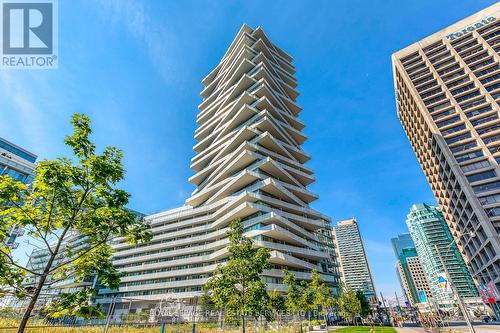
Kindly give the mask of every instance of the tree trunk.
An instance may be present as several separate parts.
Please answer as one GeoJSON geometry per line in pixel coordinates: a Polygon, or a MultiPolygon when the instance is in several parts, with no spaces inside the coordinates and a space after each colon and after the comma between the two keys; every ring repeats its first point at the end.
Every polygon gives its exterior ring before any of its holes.
{"type": "Polygon", "coordinates": [[[303,333],[302,322],[302,317],[300,313],[300,310],[299,312],[299,319],[300,333],[303,333]]]}
{"type": "Polygon", "coordinates": [[[63,231],[60,236],[56,246],[52,252],[51,250],[51,255],[47,263],[43,272],[40,277],[40,281],[39,281],[30,301],[29,305],[24,314],[18,329],[17,333],[24,333],[27,323],[31,315],[31,313],[37,301],[41,291],[45,283],[47,277],[52,267],[53,263],[55,259],[59,253],[60,248],[65,236],[69,229],[68,225],[63,231]]]}
{"type": "Polygon", "coordinates": [[[245,316],[243,313],[242,318],[242,332],[245,333],[245,316]]]}
{"type": "Polygon", "coordinates": [[[36,303],[41,291],[47,277],[47,275],[46,274],[41,276],[36,288],[32,296],[28,306],[23,315],[23,317],[19,325],[17,333],[22,333],[24,332],[29,319],[36,303]]]}

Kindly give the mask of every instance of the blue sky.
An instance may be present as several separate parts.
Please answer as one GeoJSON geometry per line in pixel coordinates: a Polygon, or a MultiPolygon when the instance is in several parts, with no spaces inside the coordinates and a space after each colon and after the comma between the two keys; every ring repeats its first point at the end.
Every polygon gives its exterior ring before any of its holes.
{"type": "MultiPolygon", "coordinates": [[[[50,71],[0,71],[0,135],[48,159],[69,154],[62,141],[70,130],[68,124],[71,113],[82,112],[92,117],[97,146],[114,145],[124,150],[127,175],[121,186],[133,194],[130,207],[146,214],[180,206],[193,189],[186,179],[193,174],[188,165],[193,154],[195,122],[202,87],[200,80],[217,64],[243,23],[253,27],[262,26],[271,39],[295,58],[300,95],[299,103],[304,109],[300,117],[306,125],[305,132],[309,137],[303,148],[314,157],[308,164],[315,172],[317,182],[309,187],[321,197],[312,207],[330,216],[333,221],[354,216],[360,223],[377,289],[389,297],[401,292],[395,275],[394,260],[389,239],[398,233],[406,232],[405,217],[412,202],[436,203],[396,116],[391,65],[392,53],[496,2],[491,0],[346,1],[206,1],[59,0],[59,69],[50,71]]],[[[18,251],[21,257],[26,250],[26,246],[18,251]]]]}

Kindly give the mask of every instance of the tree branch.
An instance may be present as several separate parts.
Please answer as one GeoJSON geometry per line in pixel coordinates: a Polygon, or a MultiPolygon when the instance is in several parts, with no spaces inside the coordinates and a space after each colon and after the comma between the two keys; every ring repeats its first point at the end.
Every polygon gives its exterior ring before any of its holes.
{"type": "Polygon", "coordinates": [[[16,203],[13,203],[16,208],[20,209],[23,214],[31,221],[31,225],[35,228],[40,238],[42,238],[46,245],[48,250],[52,255],[52,250],[49,243],[47,241],[45,237],[43,237],[41,232],[37,225],[37,221],[36,221],[32,218],[30,214],[28,214],[24,208],[16,203]]]}
{"type": "Polygon", "coordinates": [[[45,230],[45,235],[47,235],[49,228],[47,227],[51,224],[50,223],[52,217],[53,209],[55,205],[56,190],[55,192],[55,189],[52,197],[51,204],[51,205],[48,218],[47,221],[47,226],[45,230]]]}
{"type": "Polygon", "coordinates": [[[58,240],[56,247],[44,271],[44,274],[49,274],[53,272],[68,263],[74,261],[74,260],[61,264],[52,269],[53,262],[55,258],[59,253],[60,248],[66,234],[73,224],[77,216],[81,209],[84,202],[92,187],[88,187],[84,189],[84,192],[81,197],[77,207],[73,212],[69,220],[70,221],[65,228],[62,233],[58,240]]]}
{"type": "Polygon", "coordinates": [[[76,273],[76,271],[72,271],[72,272],[68,274],[63,277],[56,279],[54,279],[44,285],[50,286],[54,284],[67,279],[75,275],[76,273]]]}
{"type": "Polygon", "coordinates": [[[54,268],[49,271],[49,273],[54,273],[54,272],[62,267],[67,265],[83,257],[96,249],[107,242],[111,232],[111,228],[110,228],[107,233],[106,237],[95,245],[93,247],[80,251],[77,256],[63,263],[58,265],[54,268]]]}
{"type": "Polygon", "coordinates": [[[1,247],[0,249],[0,253],[4,255],[5,255],[12,265],[22,270],[32,274],[35,275],[40,276],[41,274],[29,269],[18,264],[17,264],[9,254],[9,253],[4,251],[1,247]]]}

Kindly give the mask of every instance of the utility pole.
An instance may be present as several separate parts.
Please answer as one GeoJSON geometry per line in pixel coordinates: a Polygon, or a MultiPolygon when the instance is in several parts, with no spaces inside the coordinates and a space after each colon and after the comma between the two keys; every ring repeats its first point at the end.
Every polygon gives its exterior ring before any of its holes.
{"type": "Polygon", "coordinates": [[[436,243],[435,245],[435,249],[440,261],[442,265],[451,288],[453,295],[457,298],[459,305],[460,308],[463,314],[469,328],[470,332],[475,333],[477,333],[476,332],[472,324],[464,303],[457,290],[452,280],[438,247],[436,243]]]}
{"type": "MultiPolygon", "coordinates": [[[[388,310],[386,306],[385,300],[383,296],[382,292],[380,292],[380,295],[382,299],[382,303],[384,308],[385,308],[384,310],[386,314],[387,317],[389,318],[387,318],[390,322],[388,310]]],[[[383,322],[383,319],[382,320],[383,322]]]]}
{"type": "Polygon", "coordinates": [[[193,311],[192,318],[192,333],[195,333],[196,327],[196,319],[197,313],[196,315],[198,299],[197,296],[195,296],[194,301],[193,311]]]}
{"type": "Polygon", "coordinates": [[[386,307],[385,301],[383,295],[381,291],[380,294],[384,308],[386,307]]]}
{"type": "Polygon", "coordinates": [[[398,296],[397,297],[397,293],[395,290],[395,295],[398,307],[399,307],[399,308],[401,312],[401,308],[398,296]]]}

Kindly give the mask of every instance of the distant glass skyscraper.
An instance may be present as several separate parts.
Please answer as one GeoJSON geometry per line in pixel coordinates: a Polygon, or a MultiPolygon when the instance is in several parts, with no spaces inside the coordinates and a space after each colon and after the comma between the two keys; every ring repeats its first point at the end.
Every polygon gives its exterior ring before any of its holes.
{"type": "Polygon", "coordinates": [[[404,248],[414,248],[414,244],[410,234],[408,233],[404,233],[406,234],[399,234],[397,237],[391,238],[391,242],[396,258],[398,258],[404,248]]]}
{"type": "Polygon", "coordinates": [[[479,284],[484,285],[492,281],[500,288],[500,114],[500,2],[496,3],[393,54],[392,59],[398,116],[445,218],[465,257],[471,272],[479,284]]]}
{"type": "Polygon", "coordinates": [[[435,301],[440,304],[447,305],[454,303],[452,292],[439,287],[438,279],[438,275],[444,272],[444,270],[435,247],[437,247],[449,272],[452,281],[461,297],[466,298],[477,297],[478,293],[460,252],[441,213],[438,208],[424,204],[415,204],[411,208],[406,221],[413,240],[430,288],[435,301]]]}
{"type": "Polygon", "coordinates": [[[342,281],[347,287],[354,291],[361,290],[372,304],[376,304],[377,300],[375,288],[364,246],[362,238],[359,230],[357,221],[353,219],[339,221],[333,232],[339,257],[342,281]]]}
{"type": "MultiPolygon", "coordinates": [[[[37,157],[36,155],[0,137],[0,175],[7,175],[18,181],[28,184],[32,182],[34,175],[35,164],[37,157]]],[[[6,246],[12,249],[16,248],[18,245],[16,238],[24,233],[21,227],[17,227],[9,230],[9,236],[5,242],[6,246]]]]}

